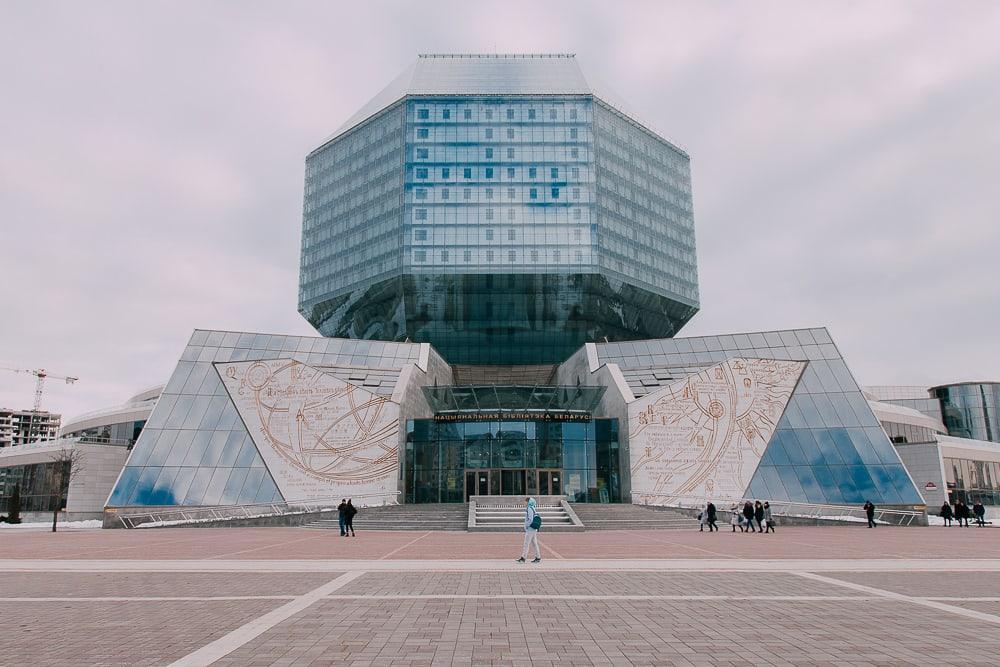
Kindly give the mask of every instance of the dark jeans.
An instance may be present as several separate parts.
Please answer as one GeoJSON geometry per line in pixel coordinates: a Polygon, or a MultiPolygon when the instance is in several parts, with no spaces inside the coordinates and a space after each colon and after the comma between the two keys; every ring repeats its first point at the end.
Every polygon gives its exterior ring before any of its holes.
{"type": "Polygon", "coordinates": [[[353,526],[353,517],[346,519],[345,524],[345,535],[349,534],[354,535],[355,534],[353,526]]]}
{"type": "Polygon", "coordinates": [[[341,537],[345,535],[345,531],[346,521],[344,516],[339,516],[338,519],[341,537]]]}
{"type": "Polygon", "coordinates": [[[716,519],[713,518],[708,520],[708,524],[710,531],[710,533],[713,529],[718,532],[718,527],[716,523],[716,519]]]}
{"type": "Polygon", "coordinates": [[[765,532],[774,532],[774,524],[773,520],[765,520],[765,532]]]}
{"type": "Polygon", "coordinates": [[[870,527],[874,528],[875,524],[874,515],[868,515],[867,518],[868,523],[868,527],[870,527]]]}
{"type": "Polygon", "coordinates": [[[747,527],[747,531],[752,532],[756,531],[755,530],[752,523],[754,523],[752,518],[745,518],[745,522],[747,527]]]}

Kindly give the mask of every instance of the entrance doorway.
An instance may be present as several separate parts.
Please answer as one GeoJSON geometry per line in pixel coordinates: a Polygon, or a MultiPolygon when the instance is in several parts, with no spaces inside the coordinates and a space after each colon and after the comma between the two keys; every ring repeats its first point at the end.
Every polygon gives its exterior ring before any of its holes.
{"type": "Polygon", "coordinates": [[[551,469],[547,470],[538,470],[538,495],[550,495],[557,496],[562,495],[562,471],[557,469],[551,469]]]}
{"type": "Polygon", "coordinates": [[[465,471],[465,478],[466,500],[473,495],[526,495],[528,491],[527,487],[528,475],[535,472],[524,469],[474,469],[465,471]]]}

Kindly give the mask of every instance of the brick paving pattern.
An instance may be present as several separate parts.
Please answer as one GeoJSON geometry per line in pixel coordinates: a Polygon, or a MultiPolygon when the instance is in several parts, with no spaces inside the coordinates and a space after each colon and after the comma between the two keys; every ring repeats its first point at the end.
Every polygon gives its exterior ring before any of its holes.
{"type": "Polygon", "coordinates": [[[192,572],[180,573],[173,572],[103,573],[47,572],[15,572],[2,574],[0,598],[21,597],[163,597],[294,596],[303,594],[333,578],[336,573],[288,573],[240,574],[192,572]]]}
{"type": "Polygon", "coordinates": [[[852,573],[838,572],[823,575],[836,579],[874,587],[911,596],[936,597],[1000,597],[1000,572],[966,572],[944,573],[933,576],[921,576],[914,573],[892,572],[881,572],[877,573],[865,572],[852,573]]]}

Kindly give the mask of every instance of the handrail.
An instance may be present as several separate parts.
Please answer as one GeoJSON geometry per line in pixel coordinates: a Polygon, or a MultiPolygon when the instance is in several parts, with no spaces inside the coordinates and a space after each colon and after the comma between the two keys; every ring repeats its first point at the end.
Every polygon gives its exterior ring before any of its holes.
{"type": "MultiPolygon", "coordinates": [[[[301,501],[236,505],[226,505],[153,510],[123,514],[117,516],[123,527],[131,529],[150,524],[175,525],[231,519],[254,518],[277,516],[336,509],[341,497],[334,497],[301,501]]],[[[401,491],[352,495],[352,499],[380,498],[384,501],[380,503],[358,503],[360,508],[382,505],[399,504],[397,497],[401,491]]]]}
{"type": "MultiPolygon", "coordinates": [[[[780,516],[840,520],[866,520],[865,509],[857,506],[806,503],[787,501],[778,501],[767,498],[713,498],[702,496],[678,496],[673,494],[633,493],[633,504],[656,505],[694,509],[703,508],[709,500],[717,503],[719,512],[727,512],[733,508],[724,506],[735,504],[739,510],[747,502],[753,503],[757,500],[768,500],[773,516],[780,516]],[[669,502],[653,503],[648,500],[657,498],[669,499],[669,502]]],[[[911,525],[926,514],[922,510],[882,509],[876,507],[874,520],[899,525],[911,525]]]]}

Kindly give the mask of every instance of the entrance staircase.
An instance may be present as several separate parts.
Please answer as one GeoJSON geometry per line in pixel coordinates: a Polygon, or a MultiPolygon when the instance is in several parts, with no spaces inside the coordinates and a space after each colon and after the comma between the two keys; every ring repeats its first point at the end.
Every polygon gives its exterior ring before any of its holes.
{"type": "MultiPolygon", "coordinates": [[[[517,496],[474,496],[470,501],[468,507],[468,532],[516,532],[524,530],[526,498],[517,496]]],[[[568,503],[560,497],[540,496],[538,500],[537,511],[542,518],[542,532],[574,532],[586,530],[568,503]]]]}
{"type": "MultiPolygon", "coordinates": [[[[354,526],[357,531],[372,530],[429,531],[463,531],[467,529],[468,513],[466,504],[449,503],[451,504],[410,504],[383,506],[360,509],[354,520],[354,526]]],[[[329,516],[304,524],[304,528],[335,530],[340,530],[336,511],[329,516]]]]}
{"type": "Polygon", "coordinates": [[[632,530],[691,529],[697,527],[696,510],[670,507],[656,507],[627,504],[601,504],[575,503],[571,506],[588,530],[632,530]]]}

